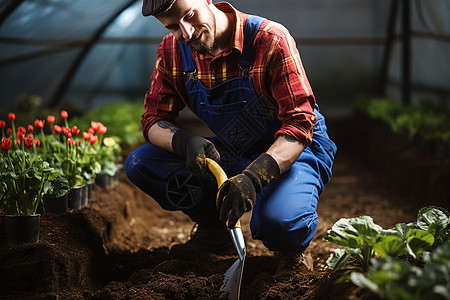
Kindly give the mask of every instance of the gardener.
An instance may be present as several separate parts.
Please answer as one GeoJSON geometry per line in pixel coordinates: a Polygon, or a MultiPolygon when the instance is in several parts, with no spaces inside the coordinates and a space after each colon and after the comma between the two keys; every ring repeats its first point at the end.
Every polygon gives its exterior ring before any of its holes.
{"type": "Polygon", "coordinates": [[[308,246],[316,231],[318,220],[316,211],[319,195],[330,178],[336,146],[328,137],[324,117],[320,114],[293,39],[282,25],[256,16],[249,16],[236,10],[229,3],[212,4],[211,0],[144,0],[142,10],[144,16],[154,15],[170,32],[158,47],[156,67],[151,77],[151,85],[145,96],[145,112],[142,118],[143,133],[149,143],[134,150],[127,159],[126,172],[131,181],[152,197],[166,210],[181,210],[198,224],[197,231],[186,244],[173,246],[172,253],[190,255],[200,252],[223,253],[233,248],[225,223],[229,212],[228,227],[232,228],[243,213],[253,210],[250,225],[253,238],[261,241],[281,257],[280,266],[289,261],[291,270],[297,268],[305,256],[301,254],[308,246]],[[209,126],[216,137],[202,137],[177,127],[175,121],[179,112],[185,105],[209,126]],[[206,165],[205,156],[219,162],[229,178],[218,191],[214,180],[206,165]],[[216,207],[216,196],[224,201],[216,207]]]}

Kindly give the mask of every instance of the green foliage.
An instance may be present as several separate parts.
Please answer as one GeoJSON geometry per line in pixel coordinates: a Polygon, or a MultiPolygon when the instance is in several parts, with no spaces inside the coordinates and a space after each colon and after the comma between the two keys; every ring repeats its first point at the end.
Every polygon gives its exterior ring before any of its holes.
{"type": "Polygon", "coordinates": [[[416,299],[450,299],[450,242],[447,242],[439,247],[430,255],[424,256],[424,262],[423,267],[416,266],[398,258],[390,257],[372,260],[372,264],[366,274],[354,272],[350,275],[350,280],[357,286],[368,289],[386,299],[390,299],[394,300],[401,299],[407,300],[416,299]]]}
{"type": "Polygon", "coordinates": [[[69,192],[70,191],[70,187],[69,183],[67,179],[61,176],[53,180],[47,180],[44,184],[44,194],[47,196],[51,198],[58,198],[63,196],[69,192]]]}
{"type": "Polygon", "coordinates": [[[99,107],[93,108],[81,117],[74,118],[70,121],[80,125],[78,126],[84,130],[89,128],[91,120],[100,120],[108,129],[108,134],[118,138],[118,142],[133,145],[144,141],[141,129],[141,123],[140,125],[141,116],[144,110],[143,101],[134,101],[121,100],[119,101],[111,102],[99,107]]]}
{"type": "Polygon", "coordinates": [[[341,219],[333,225],[332,229],[328,231],[324,240],[336,243],[345,247],[341,249],[336,249],[326,263],[331,270],[344,269],[352,256],[356,257],[360,264],[356,267],[360,272],[351,272],[350,279],[354,284],[372,291],[387,299],[423,299],[427,297],[431,299],[450,299],[450,213],[443,208],[432,206],[428,206],[419,210],[416,222],[407,224],[403,223],[396,224],[394,228],[385,230],[373,223],[372,218],[367,216],[347,219],[341,219]]]}
{"type": "Polygon", "coordinates": [[[406,135],[411,139],[418,137],[427,140],[437,140],[450,142],[450,116],[446,108],[430,101],[424,100],[408,105],[401,105],[394,101],[388,99],[382,98],[366,99],[368,98],[358,98],[354,104],[354,110],[368,114],[371,118],[381,120],[388,124],[394,132],[406,135]]]}
{"type": "Polygon", "coordinates": [[[36,213],[37,207],[44,193],[44,186],[45,182],[55,180],[61,175],[39,156],[35,156],[22,150],[12,150],[2,153],[0,168],[0,209],[4,214],[23,215],[31,215],[36,213]]]}

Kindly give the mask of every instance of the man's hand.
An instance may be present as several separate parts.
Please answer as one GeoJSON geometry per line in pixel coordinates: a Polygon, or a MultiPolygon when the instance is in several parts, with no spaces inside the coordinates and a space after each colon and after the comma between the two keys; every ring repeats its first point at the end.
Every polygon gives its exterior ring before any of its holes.
{"type": "Polygon", "coordinates": [[[280,170],[278,165],[274,158],[268,154],[263,153],[254,161],[241,173],[229,179],[222,184],[218,192],[217,199],[217,205],[219,212],[220,220],[225,223],[228,219],[228,228],[233,228],[241,216],[246,212],[252,210],[256,197],[256,193],[259,193],[264,187],[277,178],[280,174],[280,170]]]}
{"type": "Polygon", "coordinates": [[[204,138],[179,128],[175,133],[172,140],[172,147],[174,152],[186,158],[186,167],[191,170],[194,174],[203,179],[214,181],[215,179],[208,169],[206,161],[206,157],[210,158],[218,162],[220,161],[220,156],[213,143],[204,138]]]}

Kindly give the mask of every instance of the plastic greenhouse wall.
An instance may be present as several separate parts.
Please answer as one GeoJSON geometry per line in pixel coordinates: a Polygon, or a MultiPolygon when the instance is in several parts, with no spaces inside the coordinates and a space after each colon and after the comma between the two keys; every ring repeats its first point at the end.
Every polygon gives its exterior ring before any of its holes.
{"type": "MultiPolygon", "coordinates": [[[[141,1],[111,0],[32,0],[26,1],[0,1],[0,89],[1,115],[12,109],[22,95],[40,95],[45,105],[63,105],[74,103],[84,110],[118,99],[142,99],[149,85],[149,77],[154,67],[157,45],[168,31],[154,18],[141,16],[141,1]]],[[[386,95],[400,100],[402,75],[401,62],[402,52],[401,1],[357,0],[280,0],[276,1],[260,0],[231,0],[230,3],[243,12],[256,14],[281,23],[287,27],[296,40],[304,66],[322,111],[329,114],[347,114],[356,95],[363,94],[376,94],[379,90],[381,65],[385,51],[387,28],[392,1],[399,1],[399,7],[395,18],[396,24],[386,80],[386,95]]],[[[430,97],[439,101],[449,103],[450,61],[450,1],[430,0],[411,1],[411,74],[413,98],[430,97]]]]}

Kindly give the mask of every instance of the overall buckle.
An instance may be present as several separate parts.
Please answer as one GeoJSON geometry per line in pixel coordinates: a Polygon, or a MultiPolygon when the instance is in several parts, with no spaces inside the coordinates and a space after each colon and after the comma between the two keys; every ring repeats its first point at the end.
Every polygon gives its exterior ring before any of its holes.
{"type": "Polygon", "coordinates": [[[197,78],[196,79],[195,75],[197,72],[196,68],[194,71],[190,72],[183,72],[183,74],[188,75],[189,75],[189,81],[192,80],[194,80],[194,82],[197,78]]]}
{"type": "Polygon", "coordinates": [[[241,70],[242,74],[241,75],[242,79],[245,79],[249,77],[249,73],[253,68],[253,66],[251,65],[246,68],[244,68],[240,65],[238,65],[240,70],[241,70]]]}

